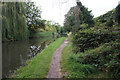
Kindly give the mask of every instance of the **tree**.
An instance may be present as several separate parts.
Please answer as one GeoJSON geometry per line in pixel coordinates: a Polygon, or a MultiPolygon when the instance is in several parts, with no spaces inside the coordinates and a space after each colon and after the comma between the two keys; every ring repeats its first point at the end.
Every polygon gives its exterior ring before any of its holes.
{"type": "Polygon", "coordinates": [[[25,3],[26,2],[9,2],[11,3],[7,2],[3,2],[5,3],[2,3],[2,41],[13,40],[21,40],[28,39],[29,35],[28,27],[27,26],[25,14],[26,14],[25,3]]]}
{"type": "Polygon", "coordinates": [[[75,25],[74,21],[75,21],[74,8],[73,6],[65,16],[64,26],[64,30],[67,32],[73,31],[72,30],[73,25],[75,25]]]}
{"type": "Polygon", "coordinates": [[[35,3],[33,2],[27,2],[26,6],[27,12],[26,11],[27,24],[29,28],[30,31],[35,32],[36,32],[38,28],[43,28],[44,30],[45,26],[45,20],[42,20],[41,17],[41,12],[39,7],[35,6],[35,3]]]}
{"type": "Polygon", "coordinates": [[[81,26],[80,25],[84,24],[88,24],[89,28],[90,27],[94,25],[93,16],[91,15],[91,11],[88,11],[88,7],[87,9],[85,6],[84,7],[80,1],[75,2],[77,3],[77,6],[72,7],[69,11],[65,16],[65,18],[64,27],[65,31],[71,32],[70,31],[74,33],[75,33],[81,29],[81,26]]]}
{"type": "Polygon", "coordinates": [[[120,23],[120,4],[116,7],[115,12],[115,20],[119,25],[120,23]]]}

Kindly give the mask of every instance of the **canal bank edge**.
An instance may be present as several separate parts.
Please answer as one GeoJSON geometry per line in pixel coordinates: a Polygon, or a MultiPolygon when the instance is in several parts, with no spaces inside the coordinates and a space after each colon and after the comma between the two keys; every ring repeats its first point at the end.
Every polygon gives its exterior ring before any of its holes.
{"type": "Polygon", "coordinates": [[[11,77],[14,78],[45,78],[49,70],[49,65],[51,61],[53,53],[54,53],[59,46],[63,43],[66,38],[64,37],[58,39],[46,48],[40,53],[31,60],[29,60],[27,61],[27,65],[24,67],[19,68],[14,75],[10,75],[10,79],[11,77]]]}

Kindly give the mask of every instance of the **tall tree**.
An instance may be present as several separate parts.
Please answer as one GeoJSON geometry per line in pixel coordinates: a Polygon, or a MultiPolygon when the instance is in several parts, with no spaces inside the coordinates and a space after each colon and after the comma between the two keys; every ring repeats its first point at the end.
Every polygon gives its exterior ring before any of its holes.
{"type": "Polygon", "coordinates": [[[87,11],[89,10],[84,6],[82,4],[80,1],[75,2],[77,3],[77,6],[72,7],[69,11],[65,16],[66,18],[65,17],[64,27],[66,31],[70,32],[70,31],[75,32],[79,31],[80,28],[81,30],[81,26],[80,25],[84,24],[88,24],[89,27],[93,26],[94,22],[93,20],[93,16],[91,15],[91,11],[87,11]]]}
{"type": "Polygon", "coordinates": [[[29,37],[29,33],[28,28],[26,22],[26,16],[25,18],[26,11],[25,6],[25,2],[3,2],[2,5],[2,39],[3,41],[10,40],[23,40],[28,38],[29,37]]]}
{"type": "Polygon", "coordinates": [[[41,19],[41,13],[40,8],[36,6],[34,2],[27,2],[26,6],[27,12],[26,11],[27,24],[28,26],[30,31],[35,32],[37,32],[35,31],[39,28],[43,28],[44,30],[45,26],[45,21],[41,19]]]}

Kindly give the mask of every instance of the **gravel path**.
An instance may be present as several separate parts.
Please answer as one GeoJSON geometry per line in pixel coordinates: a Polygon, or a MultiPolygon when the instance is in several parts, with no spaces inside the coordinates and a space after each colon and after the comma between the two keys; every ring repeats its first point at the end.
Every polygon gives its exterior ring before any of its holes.
{"type": "Polygon", "coordinates": [[[48,74],[47,73],[47,78],[61,78],[60,65],[61,52],[64,47],[66,46],[69,41],[68,42],[68,38],[63,42],[65,43],[61,44],[61,46],[57,49],[53,55],[52,60],[50,64],[50,68],[48,74]]]}

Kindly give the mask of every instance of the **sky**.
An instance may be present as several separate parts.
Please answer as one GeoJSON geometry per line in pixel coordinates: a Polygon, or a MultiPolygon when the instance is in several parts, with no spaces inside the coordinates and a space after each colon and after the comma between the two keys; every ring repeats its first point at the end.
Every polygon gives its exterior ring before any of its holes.
{"type": "MultiPolygon", "coordinates": [[[[76,0],[33,0],[31,1],[36,2],[36,6],[42,7],[41,8],[42,14],[41,12],[42,19],[53,21],[58,23],[62,26],[63,26],[64,20],[65,19],[64,15],[67,14],[67,13],[71,7],[76,6],[76,0]]],[[[109,11],[115,8],[118,4],[119,0],[80,0],[84,6],[88,8],[88,10],[92,10],[92,15],[94,15],[94,17],[97,17],[103,14],[104,14],[109,11]]]]}

